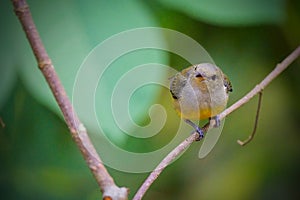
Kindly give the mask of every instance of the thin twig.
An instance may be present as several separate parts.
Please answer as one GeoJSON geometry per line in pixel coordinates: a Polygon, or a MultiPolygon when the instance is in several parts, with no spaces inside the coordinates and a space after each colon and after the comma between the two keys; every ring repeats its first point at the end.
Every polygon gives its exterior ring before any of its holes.
{"type": "MultiPolygon", "coordinates": [[[[220,120],[224,118],[231,113],[246,103],[256,95],[259,93],[275,78],[293,62],[297,58],[300,56],[300,46],[298,46],[293,52],[280,63],[276,66],[274,70],[271,72],[257,85],[248,93],[243,97],[235,103],[221,113],[219,114],[220,120]]],[[[195,141],[198,139],[199,135],[196,131],[194,133],[169,153],[166,158],[164,158],[161,162],[155,169],[147,178],[137,192],[133,199],[134,200],[140,200],[144,195],[153,182],[156,180],[159,175],[165,168],[169,164],[195,141]]],[[[214,124],[209,125],[211,124],[207,123],[203,128],[206,133],[209,128],[214,126],[214,124]]],[[[211,122],[214,122],[214,120],[210,120],[211,122]]]]}
{"type": "Polygon", "coordinates": [[[252,132],[247,139],[243,141],[239,140],[237,140],[237,143],[242,146],[244,146],[250,142],[254,137],[257,129],[260,110],[261,106],[262,98],[262,92],[263,91],[259,92],[259,96],[257,110],[255,120],[254,127],[252,132]]]}
{"type": "Polygon", "coordinates": [[[300,53],[300,46],[298,46],[293,52],[280,63],[278,63],[274,70],[268,74],[265,78],[248,93],[243,97],[231,106],[225,110],[219,115],[221,120],[222,119],[224,118],[228,115],[246,103],[262,90],[274,79],[283,71],[295,60],[299,57],[300,53]]]}
{"type": "Polygon", "coordinates": [[[45,49],[32,18],[28,5],[25,0],[12,0],[16,16],[17,15],[33,51],[39,67],[47,82],[62,112],[69,129],[72,136],[94,176],[102,192],[103,199],[116,199],[120,200],[127,199],[128,193],[127,188],[122,187],[120,188],[116,186],[113,179],[109,174],[104,166],[91,141],[84,126],[80,121],[72,106],[69,99],[66,94],[65,90],[60,81],[57,75],[53,65],[45,49]]]}

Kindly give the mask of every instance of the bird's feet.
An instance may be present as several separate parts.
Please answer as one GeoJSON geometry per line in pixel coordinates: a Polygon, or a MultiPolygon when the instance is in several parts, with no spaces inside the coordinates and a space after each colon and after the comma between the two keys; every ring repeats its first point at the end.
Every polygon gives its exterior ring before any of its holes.
{"type": "Polygon", "coordinates": [[[199,141],[204,137],[204,133],[202,129],[190,120],[186,119],[184,121],[188,124],[192,126],[199,135],[198,139],[196,140],[199,141]]]}
{"type": "Polygon", "coordinates": [[[219,115],[215,115],[217,116],[211,117],[209,118],[210,124],[212,120],[216,122],[214,124],[214,128],[215,128],[219,127],[221,123],[219,115]]]}

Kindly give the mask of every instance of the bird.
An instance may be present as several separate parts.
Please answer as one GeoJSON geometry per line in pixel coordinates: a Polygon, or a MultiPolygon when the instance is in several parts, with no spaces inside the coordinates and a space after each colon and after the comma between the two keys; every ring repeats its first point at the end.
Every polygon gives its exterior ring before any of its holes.
{"type": "Polygon", "coordinates": [[[199,140],[203,138],[204,134],[202,129],[191,120],[195,120],[214,119],[216,127],[220,125],[220,120],[218,114],[222,112],[226,107],[229,95],[229,92],[232,92],[232,84],[228,78],[217,65],[209,63],[202,63],[193,65],[177,73],[173,76],[169,78],[170,82],[170,91],[173,101],[173,106],[179,116],[184,119],[185,122],[193,127],[199,135],[199,140]]]}

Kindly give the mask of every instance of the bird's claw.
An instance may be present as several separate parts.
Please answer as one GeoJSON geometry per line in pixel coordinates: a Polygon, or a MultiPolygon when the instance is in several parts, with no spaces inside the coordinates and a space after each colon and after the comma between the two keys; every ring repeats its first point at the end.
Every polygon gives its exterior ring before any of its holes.
{"type": "MultiPolygon", "coordinates": [[[[186,119],[185,118],[185,122],[193,127],[195,130],[199,135],[199,136],[196,141],[200,141],[204,136],[204,133],[202,129],[190,120],[186,119]]],[[[191,132],[194,133],[194,132],[195,131],[191,132]]]]}
{"type": "Polygon", "coordinates": [[[195,128],[196,132],[200,135],[199,136],[196,141],[200,141],[202,138],[203,140],[204,134],[203,130],[199,127],[197,126],[196,130],[195,128]]]}
{"type": "Polygon", "coordinates": [[[210,121],[213,120],[215,121],[214,126],[214,128],[218,128],[219,127],[221,123],[219,115],[215,115],[217,116],[212,117],[209,119],[210,121]]]}

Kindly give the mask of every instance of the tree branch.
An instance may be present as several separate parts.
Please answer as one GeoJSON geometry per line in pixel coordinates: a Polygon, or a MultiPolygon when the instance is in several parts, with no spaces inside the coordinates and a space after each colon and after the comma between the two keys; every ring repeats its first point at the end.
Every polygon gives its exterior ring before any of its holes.
{"type": "MultiPolygon", "coordinates": [[[[15,12],[23,28],[37,61],[39,68],[44,76],[62,112],[69,129],[72,136],[94,176],[103,194],[103,199],[127,199],[128,193],[127,188],[122,187],[120,188],[116,186],[112,178],[107,171],[89,138],[86,130],[84,126],[80,121],[72,106],[60,81],[56,73],[52,63],[42,43],[31,16],[28,5],[25,0],[12,0],[15,12]]],[[[276,67],[262,82],[255,87],[247,94],[231,106],[222,112],[219,116],[222,119],[246,103],[256,95],[262,91],[266,86],[284,70],[300,55],[300,46],[289,55],[289,56],[276,66],[276,67]]],[[[195,132],[180,144],[164,158],[161,162],[145,181],[138,191],[133,199],[137,200],[142,198],[147,190],[165,168],[169,164],[180,154],[189,147],[192,143],[198,139],[198,133],[195,132]]],[[[207,132],[210,126],[215,121],[212,121],[203,127],[204,132],[207,132]]]]}
{"type": "Polygon", "coordinates": [[[12,0],[16,16],[17,15],[29,42],[38,64],[38,66],[45,78],[60,108],[73,138],[95,178],[102,192],[103,199],[114,199],[123,200],[127,199],[128,193],[127,188],[122,187],[120,188],[116,186],[113,179],[109,174],[104,166],[91,141],[84,126],[80,121],[75,111],[74,110],[70,101],[66,94],[65,90],[61,83],[59,78],[41,40],[33,20],[26,0],[12,0]]]}
{"type": "MultiPolygon", "coordinates": [[[[262,91],[266,86],[284,70],[296,59],[300,56],[300,46],[298,46],[293,52],[280,63],[276,66],[274,70],[271,72],[257,85],[248,93],[243,97],[235,103],[221,113],[219,114],[220,120],[224,118],[231,113],[239,108],[246,103],[256,95],[262,91]]],[[[151,185],[157,178],[164,169],[179,155],[185,150],[195,141],[198,139],[199,135],[196,131],[168,154],[148,177],[144,182],[137,192],[133,199],[134,200],[141,200],[144,195],[151,185]]],[[[204,132],[208,132],[209,127],[213,127],[214,120],[212,120],[202,128],[204,132]]]]}
{"type": "Polygon", "coordinates": [[[254,127],[252,132],[248,137],[246,140],[240,141],[242,140],[237,140],[237,143],[242,146],[244,146],[249,143],[251,142],[254,137],[256,133],[257,128],[259,119],[260,111],[262,99],[262,92],[263,91],[259,92],[259,96],[257,110],[255,120],[254,127]]]}

